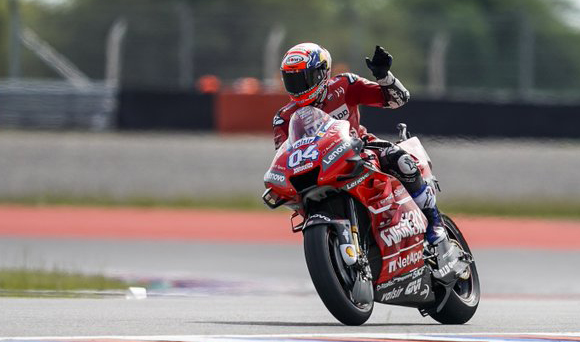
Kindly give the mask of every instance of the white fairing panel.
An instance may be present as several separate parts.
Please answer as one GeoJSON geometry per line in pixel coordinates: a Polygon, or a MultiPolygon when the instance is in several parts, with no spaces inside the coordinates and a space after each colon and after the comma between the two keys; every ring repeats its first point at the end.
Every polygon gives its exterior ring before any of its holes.
{"type": "Polygon", "coordinates": [[[430,157],[428,155],[426,151],[417,137],[413,137],[408,139],[397,144],[399,146],[407,152],[413,156],[418,159],[420,165],[430,167],[431,163],[430,157]]]}

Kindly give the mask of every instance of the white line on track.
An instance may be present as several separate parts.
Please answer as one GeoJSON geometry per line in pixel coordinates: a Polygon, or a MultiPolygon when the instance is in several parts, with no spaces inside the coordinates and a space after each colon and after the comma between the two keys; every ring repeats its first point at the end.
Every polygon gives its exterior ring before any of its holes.
{"type": "Polygon", "coordinates": [[[0,341],[52,341],[56,340],[65,341],[109,340],[107,339],[139,341],[169,341],[192,342],[230,342],[251,341],[255,338],[261,342],[275,341],[277,342],[284,341],[293,341],[297,338],[304,342],[309,340],[316,341],[335,338],[339,339],[352,338],[354,342],[358,339],[410,340],[421,341],[443,341],[456,342],[469,341],[473,342],[486,341],[505,341],[548,340],[553,341],[556,337],[580,338],[580,332],[535,333],[529,332],[507,333],[494,333],[444,333],[422,334],[366,334],[354,333],[332,334],[279,334],[257,335],[171,335],[149,336],[72,336],[65,337],[61,336],[39,337],[10,337],[0,338],[0,341]]]}

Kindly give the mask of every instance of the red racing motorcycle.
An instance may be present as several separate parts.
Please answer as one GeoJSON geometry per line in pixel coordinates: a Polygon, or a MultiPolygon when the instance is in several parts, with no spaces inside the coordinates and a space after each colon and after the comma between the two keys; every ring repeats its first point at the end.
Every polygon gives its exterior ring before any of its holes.
{"type": "MultiPolygon", "coordinates": [[[[375,151],[381,147],[351,134],[349,121],[334,119],[316,107],[302,107],[292,117],[289,124],[289,137],[278,150],[269,169],[264,176],[266,190],[262,198],[271,209],[284,205],[295,211],[292,217],[293,232],[303,232],[305,258],[311,278],[318,294],[327,308],[336,319],[347,325],[361,325],[370,318],[375,302],[418,308],[423,317],[428,315],[443,324],[461,324],[467,322],[474,314],[479,304],[480,292],[478,273],[467,242],[452,219],[442,213],[442,219],[453,248],[442,252],[424,242],[427,220],[400,182],[394,177],[382,172],[375,151]],[[444,263],[441,253],[457,253],[453,262],[444,263]],[[294,225],[294,218],[303,217],[303,221],[294,225]]],[[[410,137],[404,124],[400,124],[398,145],[409,153],[416,161],[426,181],[437,183],[431,172],[431,161],[417,137],[410,137]]]]}

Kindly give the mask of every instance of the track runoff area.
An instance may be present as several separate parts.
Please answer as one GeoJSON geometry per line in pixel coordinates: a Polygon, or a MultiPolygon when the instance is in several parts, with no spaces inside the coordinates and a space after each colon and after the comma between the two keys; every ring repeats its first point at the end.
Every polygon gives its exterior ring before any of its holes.
{"type": "Polygon", "coordinates": [[[349,341],[356,342],[414,342],[418,341],[447,342],[510,341],[514,342],[551,341],[580,341],[580,333],[516,333],[512,334],[506,333],[502,334],[490,333],[448,334],[351,334],[315,334],[269,335],[200,335],[178,336],[140,336],[136,337],[124,336],[64,337],[46,337],[6,338],[0,339],[0,341],[23,342],[37,341],[42,342],[142,342],[157,341],[180,342],[303,342],[336,341],[345,342],[349,341]]]}
{"type": "MultiPolygon", "coordinates": [[[[197,210],[167,209],[161,208],[101,208],[60,206],[56,207],[37,207],[0,205],[0,237],[41,238],[57,239],[72,238],[87,240],[104,239],[127,240],[203,241],[208,242],[231,243],[302,244],[302,234],[292,234],[290,227],[290,211],[264,212],[201,209],[197,210]]],[[[453,216],[453,217],[472,248],[513,248],[546,249],[576,251],[580,249],[580,221],[574,220],[513,218],[453,216]]]]}
{"type": "MultiPolygon", "coordinates": [[[[522,294],[518,299],[511,294],[482,293],[489,309],[475,314],[477,319],[485,320],[466,327],[475,332],[457,331],[456,326],[434,326],[414,320],[364,325],[360,327],[345,327],[330,318],[316,296],[238,297],[234,294],[227,297],[199,297],[169,301],[162,298],[141,303],[137,309],[119,317],[131,317],[130,321],[114,322],[116,310],[129,307],[122,299],[95,300],[108,309],[107,314],[95,313],[96,307],[80,310],[64,300],[30,299],[12,299],[3,302],[4,317],[0,319],[0,328],[16,324],[22,328],[6,330],[0,341],[89,342],[169,341],[174,342],[283,341],[580,341],[580,303],[577,296],[559,295],[559,289],[544,296],[522,294]],[[275,312],[248,314],[248,309],[263,302],[300,303],[285,312],[278,307],[275,312]],[[221,306],[231,301],[241,304],[241,310],[226,305],[215,313],[200,314],[197,310],[211,311],[209,306],[221,306]],[[167,324],[165,314],[170,315],[173,328],[155,332],[145,327],[167,324]],[[64,330],[67,321],[88,325],[68,330],[69,336],[54,335],[64,330]],[[308,306],[316,304],[325,316],[305,316],[308,306]],[[125,336],[116,335],[130,322],[134,325],[125,336]],[[53,322],[60,323],[52,330],[41,330],[38,326],[54,327],[53,322]],[[135,331],[142,331],[149,336],[135,336],[135,331]],[[279,326],[264,324],[273,319],[279,326]],[[195,326],[197,319],[207,325],[195,326]],[[179,313],[185,307],[191,312],[179,313]],[[44,337],[17,337],[27,335],[44,337]],[[313,322],[308,330],[310,318],[313,322]],[[104,319],[112,315],[112,320],[104,319]]],[[[287,212],[275,213],[198,210],[142,209],[117,208],[39,207],[0,206],[0,237],[11,243],[29,241],[48,246],[71,243],[102,248],[114,243],[123,247],[123,257],[131,246],[141,249],[148,246],[167,249],[153,250],[155,258],[177,254],[181,245],[185,249],[207,246],[207,252],[226,242],[245,251],[261,246],[282,249],[298,250],[302,236],[290,232],[287,212]]],[[[491,272],[509,259],[512,248],[522,248],[535,256],[545,249],[560,251],[565,256],[576,256],[579,250],[580,226],[579,221],[455,217],[472,246],[481,249],[483,256],[497,255],[496,250],[505,254],[490,261],[489,273],[480,276],[502,280],[491,272]]],[[[521,270],[515,277],[524,278],[539,272],[521,270]]],[[[530,278],[528,283],[541,287],[543,279],[530,278]]],[[[538,268],[555,270],[548,260],[538,268]]],[[[577,263],[568,261],[572,273],[577,263]]],[[[162,265],[176,264],[171,259],[162,265]]],[[[181,256],[190,263],[189,254],[181,256]]],[[[270,254],[273,259],[284,257],[270,254]]],[[[384,322],[384,313],[378,320],[384,322]]]]}

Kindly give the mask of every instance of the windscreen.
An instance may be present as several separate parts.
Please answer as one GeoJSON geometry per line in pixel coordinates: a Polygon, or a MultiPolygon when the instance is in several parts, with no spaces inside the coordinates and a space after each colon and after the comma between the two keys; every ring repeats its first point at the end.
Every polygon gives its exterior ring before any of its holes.
{"type": "Polygon", "coordinates": [[[291,145],[303,138],[310,137],[314,137],[321,127],[331,119],[329,115],[317,108],[310,106],[299,108],[293,115],[289,124],[289,142],[291,145]]]}

